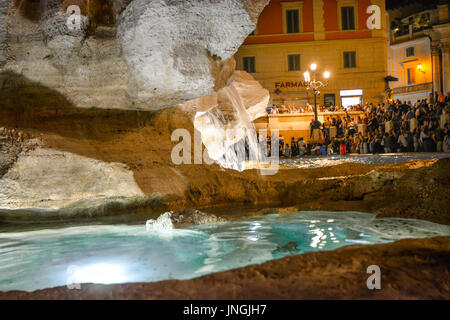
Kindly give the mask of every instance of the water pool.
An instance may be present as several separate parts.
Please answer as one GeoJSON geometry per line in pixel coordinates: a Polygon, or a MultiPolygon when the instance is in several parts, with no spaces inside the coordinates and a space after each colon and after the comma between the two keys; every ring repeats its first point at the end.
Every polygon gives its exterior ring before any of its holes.
{"type": "Polygon", "coordinates": [[[180,229],[157,231],[147,231],[144,223],[137,225],[105,225],[83,226],[22,232],[0,232],[0,291],[21,290],[28,291],[77,283],[100,283],[151,282],[172,279],[188,279],[211,273],[259,263],[289,255],[299,254],[311,251],[330,250],[350,244],[370,244],[383,243],[405,238],[417,238],[441,235],[450,235],[450,227],[429,222],[409,219],[377,219],[371,214],[352,212],[331,212],[313,211],[279,215],[275,214],[248,217],[229,222],[209,224],[180,229]]]}
{"type": "Polygon", "coordinates": [[[391,153],[389,154],[355,154],[341,155],[319,156],[306,156],[288,159],[284,158],[280,159],[280,164],[297,168],[311,168],[338,165],[344,163],[348,163],[371,164],[375,165],[392,164],[397,164],[415,160],[438,160],[448,158],[450,157],[450,153],[391,153]]]}

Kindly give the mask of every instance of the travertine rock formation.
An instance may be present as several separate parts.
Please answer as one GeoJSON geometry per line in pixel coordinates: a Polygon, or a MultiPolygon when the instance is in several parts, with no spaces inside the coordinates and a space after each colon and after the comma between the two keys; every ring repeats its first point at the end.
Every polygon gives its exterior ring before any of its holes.
{"type": "Polygon", "coordinates": [[[192,209],[189,209],[176,212],[172,212],[171,217],[172,223],[177,227],[181,228],[185,226],[205,224],[221,222],[227,221],[226,220],[213,214],[209,214],[198,210],[192,209]]]}
{"type": "Polygon", "coordinates": [[[140,0],[76,1],[49,0],[40,2],[33,0],[16,1],[0,0],[0,73],[14,73],[62,94],[78,108],[89,107],[127,109],[154,110],[213,93],[227,84],[234,70],[233,55],[249,33],[254,30],[257,17],[269,0],[200,0],[178,1],[169,0],[157,1],[140,0]],[[71,5],[79,5],[81,16],[74,16],[71,5]]]}
{"type": "Polygon", "coordinates": [[[91,201],[110,199],[116,197],[125,197],[129,198],[143,196],[143,193],[135,181],[132,172],[123,165],[116,163],[108,163],[80,156],[66,152],[62,152],[45,148],[38,147],[34,150],[20,153],[16,162],[0,179],[0,211],[11,211],[19,209],[27,209],[55,210],[81,202],[85,204],[90,202],[93,207],[98,204],[91,201]]]}

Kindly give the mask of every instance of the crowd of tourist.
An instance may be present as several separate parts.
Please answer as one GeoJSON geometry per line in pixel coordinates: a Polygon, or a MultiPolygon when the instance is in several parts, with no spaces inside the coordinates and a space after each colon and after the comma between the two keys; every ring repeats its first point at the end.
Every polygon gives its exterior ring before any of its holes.
{"type": "MultiPolygon", "coordinates": [[[[267,114],[292,114],[299,113],[314,112],[314,106],[307,103],[306,106],[284,105],[278,105],[274,104],[267,108],[267,114]]],[[[323,105],[318,107],[318,112],[328,112],[351,111],[363,111],[366,106],[362,106],[358,104],[358,105],[349,106],[345,107],[341,106],[336,106],[332,105],[328,106],[323,105]]]]}
{"type": "Polygon", "coordinates": [[[442,114],[450,115],[450,93],[446,97],[441,95],[437,98],[435,103],[430,103],[424,99],[414,103],[397,101],[386,104],[368,104],[360,108],[363,113],[359,116],[351,117],[346,109],[343,115],[325,115],[324,123],[316,123],[312,120],[310,124],[311,138],[315,128],[319,129],[320,139],[311,139],[319,142],[306,143],[303,138],[292,137],[290,141],[285,141],[283,136],[279,136],[279,156],[292,157],[306,155],[324,155],[354,153],[363,154],[372,154],[406,152],[450,152],[449,123],[442,124],[441,119],[442,114]]]}

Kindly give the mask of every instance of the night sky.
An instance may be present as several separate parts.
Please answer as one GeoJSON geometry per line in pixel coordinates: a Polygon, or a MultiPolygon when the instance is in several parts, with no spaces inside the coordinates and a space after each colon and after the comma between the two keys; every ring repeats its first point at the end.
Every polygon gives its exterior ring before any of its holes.
{"type": "Polygon", "coordinates": [[[393,9],[406,5],[416,3],[420,3],[423,5],[424,9],[433,8],[438,4],[440,3],[444,4],[449,2],[445,0],[386,0],[386,8],[389,9],[393,9]]]}

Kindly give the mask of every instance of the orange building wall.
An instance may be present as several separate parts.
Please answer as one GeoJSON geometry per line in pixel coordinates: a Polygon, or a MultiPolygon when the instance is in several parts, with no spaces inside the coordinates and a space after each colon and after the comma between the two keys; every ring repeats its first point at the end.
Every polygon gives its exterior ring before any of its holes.
{"type": "Polygon", "coordinates": [[[371,5],[371,1],[369,0],[358,0],[358,22],[359,26],[358,26],[360,30],[365,29],[363,30],[368,30],[367,25],[367,19],[368,19],[370,15],[366,13],[367,8],[371,5]]]}
{"type": "MultiPolygon", "coordinates": [[[[313,36],[310,34],[314,32],[313,9],[313,0],[304,0],[303,7],[302,25],[304,34],[298,35],[294,35],[283,34],[282,15],[282,11],[281,2],[293,2],[297,0],[272,0],[266,7],[261,14],[258,21],[257,36],[248,38],[243,44],[256,44],[279,43],[285,42],[308,41],[314,40],[313,36]],[[270,37],[263,37],[266,36],[271,35],[270,37]]],[[[366,12],[367,7],[371,5],[371,0],[358,0],[357,11],[355,12],[358,16],[357,21],[357,26],[358,30],[346,32],[347,31],[339,32],[338,11],[337,0],[323,0],[324,26],[326,34],[324,39],[328,40],[351,39],[358,39],[372,36],[370,31],[367,27],[366,22],[369,16],[366,12]]]]}
{"type": "Polygon", "coordinates": [[[283,27],[281,22],[282,20],[282,10],[280,4],[281,0],[272,0],[264,9],[260,15],[258,21],[258,35],[279,34],[283,33],[283,27]]]}
{"type": "MultiPolygon", "coordinates": [[[[382,30],[369,30],[366,25],[368,16],[366,10],[374,1],[377,5],[384,6],[384,0],[358,0],[355,9],[356,20],[355,24],[356,30],[340,31],[339,27],[338,0],[304,0],[302,4],[302,33],[292,34],[283,33],[283,21],[281,0],[272,0],[260,17],[255,35],[247,37],[243,45],[235,55],[237,69],[243,70],[243,57],[255,57],[255,73],[251,74],[271,93],[272,102],[300,105],[312,102],[312,94],[304,88],[299,86],[281,87],[280,83],[296,83],[303,78],[303,73],[311,63],[316,62],[322,70],[327,70],[332,74],[328,85],[322,94],[334,94],[338,105],[340,104],[340,90],[349,89],[363,89],[363,102],[374,102],[378,103],[383,101],[385,84],[383,79],[387,74],[387,42],[383,7],[381,12],[382,30]],[[343,58],[343,51],[356,51],[356,68],[345,68],[343,58]],[[295,71],[289,70],[288,58],[289,54],[300,54],[300,69],[295,71]]],[[[356,3],[356,1],[344,1],[341,3],[356,3]]],[[[323,103],[323,95],[319,99],[319,104],[323,103]]]]}
{"type": "MultiPolygon", "coordinates": [[[[294,2],[298,0],[272,0],[265,8],[261,14],[258,20],[258,35],[280,34],[283,33],[282,18],[282,10],[280,2],[294,2]]],[[[303,14],[301,18],[301,22],[303,25],[303,32],[313,32],[314,27],[313,14],[313,0],[304,0],[303,5],[303,14]]]]}
{"type": "Polygon", "coordinates": [[[296,42],[309,41],[313,41],[314,39],[314,34],[303,34],[287,35],[281,34],[283,35],[269,36],[261,36],[256,38],[254,37],[249,37],[244,41],[244,45],[257,44],[262,44],[281,43],[296,42]]]}
{"type": "Polygon", "coordinates": [[[314,32],[313,10],[313,0],[304,0],[303,7],[303,14],[302,18],[303,26],[303,32],[314,32]]]}
{"type": "Polygon", "coordinates": [[[351,39],[355,39],[370,38],[371,36],[371,32],[372,31],[369,30],[365,31],[356,31],[343,32],[326,34],[326,40],[338,40],[351,39]]]}
{"type": "Polygon", "coordinates": [[[323,9],[324,7],[324,23],[325,31],[338,31],[338,21],[337,6],[337,2],[334,0],[324,0],[323,9]]]}

